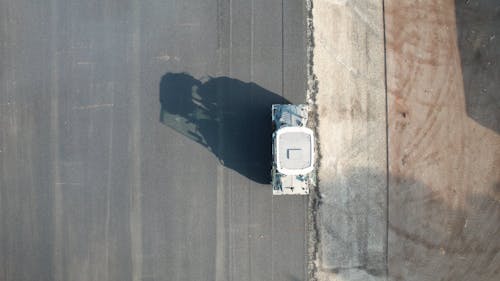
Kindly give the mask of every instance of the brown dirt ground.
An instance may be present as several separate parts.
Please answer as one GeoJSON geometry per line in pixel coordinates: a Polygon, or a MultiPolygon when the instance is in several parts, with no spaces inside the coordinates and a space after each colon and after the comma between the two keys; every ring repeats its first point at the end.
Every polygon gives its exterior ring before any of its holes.
{"type": "Polygon", "coordinates": [[[390,280],[499,280],[500,276],[500,134],[499,127],[500,105],[499,66],[500,40],[500,3],[496,1],[460,1],[444,0],[437,1],[385,0],[389,155],[389,212],[388,267],[390,280]]]}
{"type": "Polygon", "coordinates": [[[498,0],[372,0],[368,1],[318,0],[313,2],[314,42],[314,73],[318,79],[318,92],[316,96],[318,111],[320,148],[322,155],[319,172],[319,190],[322,196],[316,219],[319,239],[315,279],[320,280],[413,280],[417,281],[450,280],[494,281],[500,278],[500,4],[498,0]],[[381,220],[371,215],[372,211],[378,211],[387,219],[381,220]],[[382,266],[374,254],[387,256],[382,266]],[[377,191],[387,195],[387,201],[377,196],[377,191]],[[379,103],[387,98],[387,110],[379,103]],[[378,83],[385,78],[386,85],[378,83]],[[385,231],[378,229],[383,224],[385,231]]]}

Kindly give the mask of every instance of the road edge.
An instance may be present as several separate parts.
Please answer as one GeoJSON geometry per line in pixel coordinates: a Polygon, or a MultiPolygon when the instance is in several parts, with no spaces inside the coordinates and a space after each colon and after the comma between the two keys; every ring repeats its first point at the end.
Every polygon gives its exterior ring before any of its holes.
{"type": "Polygon", "coordinates": [[[308,202],[307,223],[307,252],[308,256],[307,261],[308,280],[312,281],[316,281],[317,265],[316,263],[319,249],[319,231],[317,221],[317,211],[321,203],[321,197],[319,189],[318,169],[320,164],[321,154],[319,143],[319,136],[317,128],[319,121],[317,110],[316,97],[318,90],[318,81],[313,69],[314,63],[314,49],[315,45],[314,36],[313,7],[313,0],[306,0],[306,55],[307,81],[306,100],[310,110],[309,122],[308,126],[314,131],[315,137],[315,150],[316,156],[315,163],[314,180],[311,189],[308,202]]]}

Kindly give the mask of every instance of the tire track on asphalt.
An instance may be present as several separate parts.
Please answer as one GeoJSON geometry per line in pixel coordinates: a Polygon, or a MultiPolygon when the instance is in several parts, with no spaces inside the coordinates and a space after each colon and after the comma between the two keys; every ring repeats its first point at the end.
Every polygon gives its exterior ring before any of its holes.
{"type": "Polygon", "coordinates": [[[141,42],[140,15],[141,17],[139,0],[134,0],[132,4],[132,25],[134,28],[131,34],[131,69],[134,71],[130,80],[131,118],[130,120],[131,130],[129,137],[129,150],[131,151],[130,180],[130,227],[131,251],[132,273],[132,281],[138,281],[142,280],[142,265],[143,261],[142,244],[142,214],[141,175],[141,131],[140,92],[141,86],[140,73],[141,73],[140,54],[141,42]]]}

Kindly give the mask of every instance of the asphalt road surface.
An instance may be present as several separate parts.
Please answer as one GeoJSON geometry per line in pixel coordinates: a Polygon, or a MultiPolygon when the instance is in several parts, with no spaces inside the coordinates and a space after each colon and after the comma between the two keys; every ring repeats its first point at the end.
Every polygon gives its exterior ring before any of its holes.
{"type": "Polygon", "coordinates": [[[270,149],[270,104],[274,102],[304,103],[306,90],[305,9],[303,1],[258,0],[212,1],[107,0],[103,1],[57,0],[46,1],[4,0],[0,5],[0,280],[190,280],[305,280],[307,276],[306,221],[307,197],[272,197],[267,172],[270,149]]]}

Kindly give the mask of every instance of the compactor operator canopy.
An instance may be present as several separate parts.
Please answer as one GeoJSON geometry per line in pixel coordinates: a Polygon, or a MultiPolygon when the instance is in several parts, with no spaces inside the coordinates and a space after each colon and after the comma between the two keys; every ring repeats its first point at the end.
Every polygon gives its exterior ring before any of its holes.
{"type": "Polygon", "coordinates": [[[287,175],[303,175],[312,171],[314,163],[314,137],[311,129],[304,127],[285,127],[278,129],[275,136],[276,162],[278,172],[287,175]]]}

